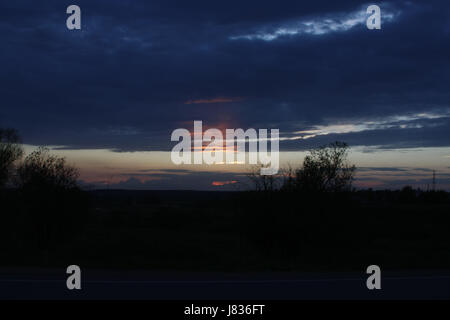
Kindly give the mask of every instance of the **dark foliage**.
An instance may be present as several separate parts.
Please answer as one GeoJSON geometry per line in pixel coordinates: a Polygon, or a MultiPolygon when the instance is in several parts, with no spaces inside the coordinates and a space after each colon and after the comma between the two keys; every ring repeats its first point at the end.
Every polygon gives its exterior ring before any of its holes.
{"type": "Polygon", "coordinates": [[[310,151],[310,154],[305,157],[302,167],[296,170],[294,178],[287,181],[288,183],[284,189],[294,189],[301,192],[308,193],[337,192],[346,191],[350,191],[355,170],[355,166],[348,163],[347,159],[349,148],[347,144],[342,142],[335,142],[310,151]]]}

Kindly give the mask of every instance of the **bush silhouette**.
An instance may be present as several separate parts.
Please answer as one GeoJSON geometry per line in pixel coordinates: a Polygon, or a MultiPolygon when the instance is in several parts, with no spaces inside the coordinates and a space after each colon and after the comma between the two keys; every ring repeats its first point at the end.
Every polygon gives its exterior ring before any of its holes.
{"type": "Polygon", "coordinates": [[[77,181],[79,174],[77,169],[71,166],[67,165],[65,158],[61,158],[50,154],[48,148],[39,148],[38,150],[30,154],[18,168],[18,184],[23,189],[37,191],[43,189],[50,189],[69,190],[78,188],[77,181]]]}
{"type": "Polygon", "coordinates": [[[296,189],[303,192],[312,193],[350,191],[356,166],[348,164],[347,160],[349,148],[347,144],[342,142],[335,142],[310,151],[310,155],[305,157],[302,167],[296,171],[294,183],[296,189]]]}

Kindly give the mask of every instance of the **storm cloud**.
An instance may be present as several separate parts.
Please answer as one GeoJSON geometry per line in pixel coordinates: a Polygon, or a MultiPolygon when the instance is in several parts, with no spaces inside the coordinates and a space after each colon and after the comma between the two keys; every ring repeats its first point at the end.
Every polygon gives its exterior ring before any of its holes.
{"type": "Polygon", "coordinates": [[[360,1],[201,1],[91,1],[75,1],[82,9],[82,30],[72,32],[65,27],[66,9],[73,1],[46,1],[42,4],[30,1],[8,1],[0,10],[1,63],[0,84],[0,126],[18,128],[27,144],[60,146],[67,149],[90,148],[105,148],[117,151],[171,150],[170,133],[176,128],[191,128],[194,120],[201,120],[210,127],[233,128],[280,128],[281,150],[303,150],[334,140],[342,140],[354,145],[390,148],[450,146],[450,62],[450,3],[443,1],[387,1],[378,3],[382,11],[382,30],[368,30],[365,25],[367,3],[360,1]]]}

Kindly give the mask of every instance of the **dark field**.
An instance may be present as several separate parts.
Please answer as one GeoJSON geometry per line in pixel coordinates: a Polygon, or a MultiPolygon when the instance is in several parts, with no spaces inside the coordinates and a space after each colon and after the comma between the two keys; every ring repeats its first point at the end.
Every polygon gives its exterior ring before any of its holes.
{"type": "Polygon", "coordinates": [[[349,193],[310,195],[285,192],[204,192],[182,191],[90,191],[71,196],[52,194],[46,202],[40,194],[38,202],[20,200],[23,196],[14,191],[3,192],[2,197],[0,248],[2,252],[0,263],[2,267],[34,267],[57,268],[75,264],[88,268],[128,270],[221,272],[321,272],[360,271],[372,264],[380,265],[385,270],[425,270],[450,269],[450,196],[445,192],[387,191],[362,191],[349,193]]]}

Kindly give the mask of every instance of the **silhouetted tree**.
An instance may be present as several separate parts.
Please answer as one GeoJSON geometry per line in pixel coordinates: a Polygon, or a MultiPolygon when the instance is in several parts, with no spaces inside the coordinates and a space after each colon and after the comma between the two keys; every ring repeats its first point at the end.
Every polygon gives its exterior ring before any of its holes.
{"type": "Polygon", "coordinates": [[[279,175],[261,175],[261,169],[265,167],[262,165],[254,165],[251,169],[247,174],[247,178],[249,179],[251,184],[252,184],[253,190],[258,191],[273,191],[279,188],[279,175]]]}
{"type": "Polygon", "coordinates": [[[17,131],[13,129],[0,129],[0,188],[4,187],[10,179],[14,167],[14,163],[21,158],[23,154],[23,150],[21,144],[21,140],[17,131]]]}
{"type": "Polygon", "coordinates": [[[300,191],[313,192],[334,192],[350,190],[354,175],[355,166],[349,164],[347,160],[349,148],[347,144],[342,142],[335,142],[317,149],[311,150],[309,155],[305,157],[302,167],[296,171],[296,186],[300,191]]]}
{"type": "Polygon", "coordinates": [[[22,164],[18,168],[18,180],[19,186],[23,189],[33,189],[37,188],[41,189],[46,188],[68,190],[78,188],[77,181],[79,174],[77,169],[67,164],[65,158],[58,157],[50,154],[48,148],[41,148],[27,156],[22,164]]]}

